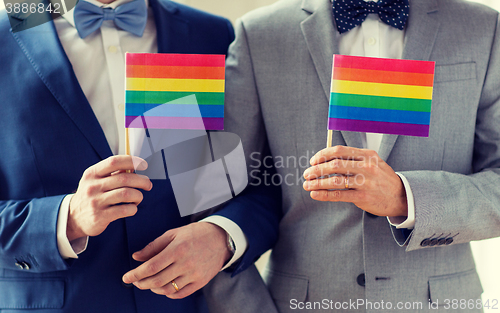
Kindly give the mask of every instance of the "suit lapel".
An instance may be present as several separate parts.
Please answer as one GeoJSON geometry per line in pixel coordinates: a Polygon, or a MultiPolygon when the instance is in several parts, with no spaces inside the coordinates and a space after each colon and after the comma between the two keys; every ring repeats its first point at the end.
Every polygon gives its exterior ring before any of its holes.
{"type": "MultiPolygon", "coordinates": [[[[426,61],[430,60],[430,56],[437,36],[440,24],[437,15],[438,7],[437,0],[415,0],[410,2],[410,11],[408,23],[406,28],[405,41],[405,46],[403,52],[403,59],[414,60],[422,60],[426,61]]],[[[386,162],[399,136],[395,135],[384,135],[381,144],[379,151],[379,156],[386,162]]]]}
{"type": "Polygon", "coordinates": [[[12,32],[12,34],[30,62],[40,78],[56,99],[64,110],[84,135],[97,153],[102,159],[106,158],[112,154],[103,132],[80,86],[60,42],[53,22],[48,22],[38,26],[18,32],[12,32]]]}
{"type": "MultiPolygon", "coordinates": [[[[339,48],[338,43],[340,34],[337,31],[334,23],[330,1],[324,0],[304,0],[301,9],[311,14],[306,19],[301,22],[300,26],[315,68],[324,91],[328,104],[330,98],[332,66],[333,58],[333,54],[339,54],[339,48]]],[[[361,147],[362,143],[361,138],[359,133],[342,131],[342,135],[347,145],[353,147],[361,147]]]]}
{"type": "Polygon", "coordinates": [[[157,35],[158,53],[180,53],[184,52],[186,44],[184,38],[189,38],[189,23],[176,14],[179,10],[177,5],[171,1],[151,0],[151,5],[153,9],[157,31],[157,35]]]}

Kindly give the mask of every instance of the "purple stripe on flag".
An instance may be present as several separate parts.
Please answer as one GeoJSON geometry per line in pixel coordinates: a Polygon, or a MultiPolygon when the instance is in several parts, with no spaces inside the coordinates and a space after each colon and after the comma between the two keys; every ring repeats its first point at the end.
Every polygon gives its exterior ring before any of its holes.
{"type": "Polygon", "coordinates": [[[361,132],[368,132],[390,134],[411,136],[428,137],[429,135],[429,125],[410,124],[370,121],[346,119],[329,118],[329,122],[328,129],[335,130],[361,132]]]}
{"type": "Polygon", "coordinates": [[[189,117],[168,117],[148,116],[144,117],[130,116],[126,116],[125,125],[126,128],[139,128],[162,129],[177,129],[222,130],[224,129],[224,118],[211,118],[189,117]]]}

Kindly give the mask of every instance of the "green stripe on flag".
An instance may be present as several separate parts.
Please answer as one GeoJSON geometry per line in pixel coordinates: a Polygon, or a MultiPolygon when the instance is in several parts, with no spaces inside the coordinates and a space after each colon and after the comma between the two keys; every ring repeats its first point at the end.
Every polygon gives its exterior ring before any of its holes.
{"type": "Polygon", "coordinates": [[[427,112],[431,112],[431,106],[432,100],[420,99],[405,98],[385,97],[379,96],[357,95],[351,94],[331,93],[330,104],[333,105],[355,107],[380,109],[397,110],[408,111],[427,112]]]}
{"type": "Polygon", "coordinates": [[[156,104],[162,104],[178,99],[195,94],[197,101],[199,105],[224,105],[224,93],[212,92],[172,92],[150,91],[134,91],[126,90],[126,103],[133,103],[156,104]]]}

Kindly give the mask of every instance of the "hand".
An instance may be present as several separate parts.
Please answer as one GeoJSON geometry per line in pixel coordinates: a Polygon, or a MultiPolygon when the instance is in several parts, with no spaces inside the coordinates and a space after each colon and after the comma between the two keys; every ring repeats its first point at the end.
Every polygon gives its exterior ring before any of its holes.
{"type": "Polygon", "coordinates": [[[348,202],[352,203],[363,210],[378,216],[407,216],[407,204],[406,193],[402,181],[389,165],[382,160],[375,151],[342,146],[335,146],[321,151],[311,158],[310,162],[312,166],[304,172],[305,181],[303,185],[304,189],[311,192],[311,198],[319,201],[348,202]],[[345,189],[347,183],[349,189],[345,189]],[[329,177],[329,175],[339,175],[329,177]]]}
{"type": "Polygon", "coordinates": [[[165,295],[172,299],[180,299],[190,295],[207,284],[222,268],[232,255],[227,246],[227,233],[220,227],[207,222],[197,222],[186,226],[170,230],[149,244],[142,250],[133,254],[133,258],[144,263],[135,269],[123,275],[123,281],[128,284],[132,283],[138,288],[144,290],[149,289],[156,294],[165,295]],[[171,283],[173,279],[180,290],[177,292],[171,283]]]}
{"type": "Polygon", "coordinates": [[[147,168],[147,162],[137,157],[125,156],[113,156],[90,167],[85,171],[79,183],[78,189],[70,202],[67,230],[67,236],[70,241],[87,236],[96,236],[102,233],[110,223],[118,219],[134,215],[137,211],[137,205],[143,200],[143,195],[138,189],[149,191],[152,187],[151,181],[145,176],[127,172],[135,169],[142,170],[147,168]]]}

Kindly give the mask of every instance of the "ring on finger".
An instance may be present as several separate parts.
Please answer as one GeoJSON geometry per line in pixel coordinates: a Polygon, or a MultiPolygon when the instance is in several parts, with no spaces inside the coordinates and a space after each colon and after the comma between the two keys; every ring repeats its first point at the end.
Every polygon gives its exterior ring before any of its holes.
{"type": "Polygon", "coordinates": [[[345,189],[349,189],[349,176],[344,176],[345,189]]]}
{"type": "Polygon", "coordinates": [[[176,280],[173,280],[170,282],[172,286],[173,286],[177,293],[178,291],[179,293],[179,289],[180,290],[175,281],[176,280]]]}

